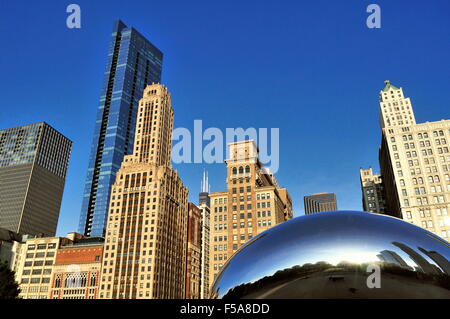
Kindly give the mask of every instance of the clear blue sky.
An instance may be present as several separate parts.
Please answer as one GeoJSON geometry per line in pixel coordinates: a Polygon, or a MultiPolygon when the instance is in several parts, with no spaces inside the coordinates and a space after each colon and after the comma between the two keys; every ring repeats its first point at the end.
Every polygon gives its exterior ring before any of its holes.
{"type": "MultiPolygon", "coordinates": [[[[0,62],[1,86],[0,129],[44,120],[74,141],[58,229],[60,235],[77,229],[82,193],[99,96],[113,21],[120,18],[128,25],[132,25],[164,52],[163,82],[172,93],[176,127],[192,128],[194,119],[202,119],[205,127],[279,127],[281,138],[281,163],[277,178],[281,185],[287,187],[292,196],[296,215],[303,215],[303,195],[324,191],[337,192],[338,206],[342,209],[361,209],[361,196],[359,182],[359,167],[371,165],[378,170],[378,150],[380,139],[378,120],[378,93],[385,79],[404,88],[405,95],[411,97],[418,123],[449,118],[450,92],[449,88],[450,4],[448,0],[428,1],[169,1],[9,1],[0,1],[0,28],[2,36],[0,62]],[[66,29],[66,6],[74,2],[82,7],[82,29],[66,29]],[[374,2],[381,6],[382,29],[366,28],[366,6],[374,2]]],[[[190,200],[196,202],[203,167],[210,172],[212,191],[224,190],[226,173],[224,164],[205,165],[190,164],[176,166],[190,191],[190,200]]]]}

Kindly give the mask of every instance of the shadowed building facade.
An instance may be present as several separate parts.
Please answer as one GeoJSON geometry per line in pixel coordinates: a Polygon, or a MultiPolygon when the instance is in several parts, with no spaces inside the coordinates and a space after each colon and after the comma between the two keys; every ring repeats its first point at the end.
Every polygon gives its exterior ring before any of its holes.
{"type": "Polygon", "coordinates": [[[109,48],[106,69],[104,75],[103,87],[99,102],[87,174],[86,178],[79,223],[79,232],[88,236],[103,236],[107,220],[111,187],[115,180],[117,172],[125,155],[132,153],[138,107],[138,103],[147,84],[161,82],[162,59],[163,53],[132,27],[128,27],[120,20],[115,23],[109,48]]]}
{"type": "Polygon", "coordinates": [[[364,169],[360,168],[360,179],[362,195],[362,202],[363,210],[365,211],[383,214],[385,213],[385,206],[386,204],[385,199],[384,188],[382,178],[380,174],[374,174],[371,167],[368,169],[364,169]]]}
{"type": "Polygon", "coordinates": [[[311,195],[304,197],[305,213],[306,215],[318,212],[334,211],[337,210],[337,206],[336,195],[333,193],[319,193],[311,195]]]}
{"type": "Polygon", "coordinates": [[[450,238],[450,218],[449,214],[450,202],[450,120],[444,120],[417,124],[410,99],[404,97],[403,90],[393,85],[389,81],[385,81],[385,87],[379,92],[380,120],[382,135],[382,140],[379,154],[380,168],[386,193],[386,211],[390,214],[424,228],[446,239],[450,238]]]}
{"type": "Polygon", "coordinates": [[[253,140],[229,143],[230,153],[230,158],[226,160],[227,168],[227,191],[210,193],[211,211],[209,278],[211,285],[214,280],[226,262],[233,254],[240,247],[254,236],[284,221],[292,215],[292,204],[287,190],[280,187],[273,174],[264,168],[258,157],[258,148],[253,140]]]}
{"type": "Polygon", "coordinates": [[[171,165],[171,154],[174,111],[171,105],[171,97],[167,88],[159,84],[146,86],[143,97],[140,101],[133,154],[125,156],[112,188],[103,259],[103,265],[100,292],[100,298],[113,299],[158,299],[185,298],[185,291],[188,203],[188,190],[183,184],[181,179],[171,165]]]}
{"type": "Polygon", "coordinates": [[[187,249],[186,276],[186,299],[200,299],[201,279],[201,257],[202,225],[202,216],[201,211],[194,203],[189,203],[188,206],[189,210],[188,214],[187,249]]]}
{"type": "Polygon", "coordinates": [[[42,234],[46,236],[54,236],[57,226],[72,142],[45,122],[40,122],[32,124],[16,127],[0,131],[0,227],[17,233],[35,235],[42,234]]]}

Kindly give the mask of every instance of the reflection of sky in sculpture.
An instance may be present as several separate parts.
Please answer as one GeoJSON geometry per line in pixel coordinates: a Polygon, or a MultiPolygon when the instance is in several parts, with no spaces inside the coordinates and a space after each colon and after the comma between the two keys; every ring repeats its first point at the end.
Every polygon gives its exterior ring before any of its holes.
{"type": "MultiPolygon", "coordinates": [[[[361,263],[381,262],[377,255],[386,250],[392,251],[402,258],[412,269],[419,267],[407,253],[393,243],[398,242],[412,249],[432,265],[437,265],[434,261],[418,250],[418,244],[422,249],[442,251],[444,244],[433,235],[427,231],[398,219],[382,215],[357,212],[326,212],[296,218],[273,228],[256,237],[232,258],[222,272],[220,282],[220,294],[224,293],[230,288],[243,283],[253,282],[265,276],[273,275],[276,271],[308,263],[312,264],[322,261],[335,265],[343,261],[361,263]],[[238,265],[255,265],[243,267],[238,265]]],[[[450,255],[445,257],[450,260],[450,255]]]]}

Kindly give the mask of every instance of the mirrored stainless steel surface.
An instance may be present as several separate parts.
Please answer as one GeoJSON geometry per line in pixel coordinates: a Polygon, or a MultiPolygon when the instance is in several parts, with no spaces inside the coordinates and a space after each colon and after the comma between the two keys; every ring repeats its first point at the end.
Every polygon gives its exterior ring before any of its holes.
{"type": "Polygon", "coordinates": [[[252,299],[287,298],[291,299],[304,298],[450,298],[450,244],[443,239],[423,229],[396,218],[363,212],[347,211],[319,213],[298,217],[274,227],[256,236],[237,251],[224,267],[211,288],[211,298],[248,298],[252,299]]]}

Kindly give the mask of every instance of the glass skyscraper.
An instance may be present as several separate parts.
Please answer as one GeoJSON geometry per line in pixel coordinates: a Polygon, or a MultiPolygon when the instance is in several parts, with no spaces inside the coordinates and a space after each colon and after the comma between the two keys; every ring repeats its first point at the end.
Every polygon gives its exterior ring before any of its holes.
{"type": "Polygon", "coordinates": [[[120,20],[115,23],[109,48],[102,92],[99,102],[88,170],[86,179],[79,224],[79,232],[88,236],[103,236],[107,221],[110,193],[111,187],[115,180],[116,174],[125,155],[133,152],[134,135],[137,115],[138,103],[147,84],[161,82],[162,61],[163,53],[132,27],[128,27],[120,20]]]}

